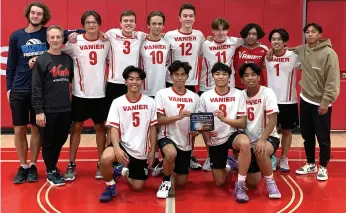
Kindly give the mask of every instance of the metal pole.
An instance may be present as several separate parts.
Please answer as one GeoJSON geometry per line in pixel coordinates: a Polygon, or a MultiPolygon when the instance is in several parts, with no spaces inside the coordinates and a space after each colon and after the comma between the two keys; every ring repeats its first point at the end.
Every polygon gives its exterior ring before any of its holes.
{"type": "MultiPolygon", "coordinates": [[[[307,23],[307,1],[309,0],[303,0],[303,8],[302,15],[303,13],[302,23],[302,27],[304,27],[307,23]]],[[[305,42],[305,35],[303,31],[302,36],[302,43],[304,46],[305,42]]]]}

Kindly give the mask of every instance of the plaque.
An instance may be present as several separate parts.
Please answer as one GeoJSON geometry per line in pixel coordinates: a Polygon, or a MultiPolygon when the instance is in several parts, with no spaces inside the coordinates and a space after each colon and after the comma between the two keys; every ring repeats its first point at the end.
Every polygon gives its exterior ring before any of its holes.
{"type": "Polygon", "coordinates": [[[190,121],[191,131],[213,131],[214,129],[214,117],[213,113],[191,113],[190,117],[190,121]]]}

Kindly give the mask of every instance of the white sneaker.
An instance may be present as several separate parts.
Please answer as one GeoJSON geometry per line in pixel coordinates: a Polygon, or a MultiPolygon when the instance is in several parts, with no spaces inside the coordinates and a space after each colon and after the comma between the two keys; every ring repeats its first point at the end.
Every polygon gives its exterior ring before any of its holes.
{"type": "Polygon", "coordinates": [[[282,156],[279,161],[279,167],[281,172],[288,172],[290,169],[288,163],[288,158],[286,156],[282,156]]]}
{"type": "Polygon", "coordinates": [[[211,171],[210,160],[210,158],[208,157],[202,167],[203,171],[211,171]]]}
{"type": "Polygon", "coordinates": [[[160,175],[163,171],[163,159],[157,166],[152,169],[152,176],[155,177],[160,175]]]}
{"type": "Polygon", "coordinates": [[[98,162],[97,166],[97,170],[95,175],[95,179],[103,179],[102,172],[101,174],[100,167],[100,162],[98,162]]]}
{"type": "Polygon", "coordinates": [[[202,167],[198,161],[194,156],[191,156],[190,163],[190,168],[194,170],[198,170],[202,169],[202,167]]]}
{"type": "Polygon", "coordinates": [[[304,166],[296,170],[296,174],[306,175],[307,174],[316,173],[317,171],[316,165],[314,164],[306,163],[304,166]]]}
{"type": "Polygon", "coordinates": [[[167,198],[171,189],[171,182],[169,181],[163,181],[160,186],[157,192],[157,198],[167,198]]]}
{"type": "Polygon", "coordinates": [[[318,170],[317,179],[317,180],[324,181],[328,180],[328,172],[326,167],[320,166],[318,170]]]}

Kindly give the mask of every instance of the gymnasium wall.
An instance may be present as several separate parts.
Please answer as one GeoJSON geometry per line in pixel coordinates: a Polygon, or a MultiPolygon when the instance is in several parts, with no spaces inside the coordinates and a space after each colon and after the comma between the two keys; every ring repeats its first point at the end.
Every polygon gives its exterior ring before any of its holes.
{"type": "MultiPolygon", "coordinates": [[[[186,2],[190,2],[196,6],[196,20],[194,28],[201,30],[206,35],[212,35],[210,24],[216,17],[225,17],[230,23],[231,27],[229,35],[240,37],[239,32],[244,25],[250,22],[255,22],[262,26],[267,34],[260,42],[269,45],[267,37],[271,29],[281,27],[285,28],[290,34],[289,46],[301,45],[302,39],[303,0],[214,0],[210,1],[202,0],[192,0],[188,1],[180,0],[134,0],[130,1],[110,0],[42,0],[50,7],[53,19],[48,24],[57,24],[66,29],[72,29],[81,28],[80,21],[80,17],[85,10],[93,9],[100,13],[103,19],[101,30],[106,31],[109,29],[119,27],[119,16],[122,11],[126,9],[131,9],[135,11],[137,15],[137,30],[139,30],[147,32],[146,23],[146,16],[153,10],[161,10],[166,16],[166,23],[164,31],[166,31],[179,28],[180,24],[178,18],[179,7],[186,2]]],[[[340,68],[344,73],[344,77],[341,84],[341,92],[338,100],[333,106],[332,129],[337,130],[346,130],[346,115],[345,111],[346,99],[346,60],[346,52],[344,51],[346,47],[346,40],[341,38],[346,38],[346,1],[308,1],[307,8],[307,22],[313,21],[321,24],[324,29],[323,35],[332,39],[333,46],[339,56],[340,64],[340,68]]],[[[1,42],[0,46],[1,56],[0,60],[1,64],[1,128],[12,127],[11,118],[11,113],[6,95],[6,80],[5,75],[9,37],[12,32],[27,25],[26,19],[23,16],[23,9],[30,0],[1,0],[1,42]]],[[[92,124],[89,120],[85,126],[91,126],[92,124]]]]}

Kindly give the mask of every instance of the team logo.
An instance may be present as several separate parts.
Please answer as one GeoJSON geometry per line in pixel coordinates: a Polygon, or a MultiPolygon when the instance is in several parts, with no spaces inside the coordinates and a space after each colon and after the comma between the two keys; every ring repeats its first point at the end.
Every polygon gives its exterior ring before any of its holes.
{"type": "Polygon", "coordinates": [[[21,46],[21,47],[24,57],[32,57],[42,55],[47,49],[47,45],[46,43],[42,43],[39,39],[29,39],[26,43],[26,44],[21,46]]]}

